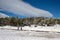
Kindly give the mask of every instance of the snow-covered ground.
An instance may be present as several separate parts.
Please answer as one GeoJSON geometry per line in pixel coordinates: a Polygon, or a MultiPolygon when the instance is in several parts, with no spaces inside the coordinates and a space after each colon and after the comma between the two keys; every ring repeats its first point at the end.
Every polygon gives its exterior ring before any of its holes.
{"type": "MultiPolygon", "coordinates": [[[[34,27],[34,25],[31,25],[31,27],[27,26],[25,26],[21,29],[26,30],[30,30],[39,31],[45,31],[56,32],[60,32],[60,25],[48,26],[40,26],[34,27]]],[[[4,27],[0,27],[0,28],[7,29],[17,29],[17,27],[9,26],[2,26],[4,27]]],[[[22,27],[19,28],[20,30],[21,28],[22,27]]]]}
{"type": "Polygon", "coordinates": [[[23,27],[23,30],[30,30],[41,31],[49,31],[56,32],[60,32],[60,25],[56,25],[52,26],[39,26],[35,27],[33,26],[29,27],[27,26],[23,27]]]}
{"type": "Polygon", "coordinates": [[[57,25],[53,26],[46,27],[48,26],[43,27],[45,26],[40,26],[34,27],[34,25],[30,26],[32,27],[27,26],[23,27],[23,30],[25,31],[15,30],[10,30],[13,29],[17,29],[17,27],[10,26],[6,26],[0,27],[0,40],[60,40],[60,25],[55,26],[57,25]],[[32,32],[32,30],[33,30],[33,31],[32,32]],[[43,31],[44,31],[44,32],[43,33],[43,31]],[[59,32],[59,33],[58,34],[58,32],[59,32]]]}
{"type": "Polygon", "coordinates": [[[60,33],[52,33],[44,32],[40,32],[28,31],[23,31],[11,30],[4,29],[0,29],[0,40],[60,40],[60,33]]]}

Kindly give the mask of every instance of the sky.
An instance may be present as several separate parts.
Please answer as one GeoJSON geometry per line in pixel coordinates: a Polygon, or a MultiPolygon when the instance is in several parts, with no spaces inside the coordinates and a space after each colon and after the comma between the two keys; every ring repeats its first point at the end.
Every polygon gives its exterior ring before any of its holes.
{"type": "Polygon", "coordinates": [[[40,16],[45,17],[51,17],[60,18],[60,0],[0,0],[0,17],[2,13],[3,15],[2,14],[3,17],[8,16],[7,17],[11,16],[15,16],[16,17],[17,16],[21,18],[30,17],[42,17],[40,16]],[[5,15],[6,16],[4,16],[4,15],[5,15]]]}

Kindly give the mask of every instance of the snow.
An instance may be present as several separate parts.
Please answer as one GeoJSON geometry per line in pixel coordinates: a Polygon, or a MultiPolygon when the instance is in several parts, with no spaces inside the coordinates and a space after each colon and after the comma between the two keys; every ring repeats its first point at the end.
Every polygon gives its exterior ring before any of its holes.
{"type": "MultiPolygon", "coordinates": [[[[3,30],[3,29],[0,29],[0,40],[60,40],[60,36],[59,37],[54,37],[54,38],[52,37],[52,38],[46,37],[47,35],[45,35],[46,33],[45,32],[32,32],[32,31],[17,31],[17,30],[6,30],[6,29],[3,30]],[[45,37],[40,37],[40,36],[44,36],[45,35],[45,37]],[[40,36],[39,37],[37,36],[39,34],[40,36]],[[41,35],[40,34],[41,34],[41,35]],[[43,34],[44,34],[44,35],[43,34]],[[32,35],[33,35],[33,36],[32,35]]],[[[54,34],[54,33],[53,33],[54,34]]],[[[60,34],[59,35],[60,35],[60,34]]],[[[52,35],[51,36],[52,36],[52,35]]]]}
{"type": "MultiPolygon", "coordinates": [[[[23,27],[23,30],[25,31],[15,30],[10,30],[13,29],[17,29],[17,27],[11,26],[5,26],[1,27],[0,25],[0,40],[60,40],[60,33],[57,32],[60,32],[60,25],[55,26],[57,25],[51,26],[40,26],[34,27],[34,25],[31,25],[31,27],[27,26],[23,27]],[[44,32],[43,33],[43,31],[44,31],[44,32]]],[[[20,29],[20,28],[19,27],[19,29],[20,29]]]]}
{"type": "Polygon", "coordinates": [[[56,25],[52,26],[39,26],[35,27],[33,26],[29,27],[27,26],[23,27],[23,30],[29,30],[40,31],[49,31],[56,32],[60,32],[60,25],[56,25]]]}
{"type": "MultiPolygon", "coordinates": [[[[31,27],[27,26],[22,27],[23,31],[24,30],[28,30],[32,31],[30,30],[37,31],[45,31],[56,32],[60,32],[60,25],[56,24],[58,25],[50,26],[40,26],[34,27],[34,25],[31,25],[31,27]]],[[[4,27],[0,27],[0,28],[9,29],[17,29],[17,27],[11,26],[2,26],[4,27]]],[[[21,28],[21,27],[19,28],[20,30],[21,28]]]]}
{"type": "Polygon", "coordinates": [[[0,28],[7,29],[17,29],[17,27],[11,26],[2,26],[4,27],[0,27],[0,28]]]}

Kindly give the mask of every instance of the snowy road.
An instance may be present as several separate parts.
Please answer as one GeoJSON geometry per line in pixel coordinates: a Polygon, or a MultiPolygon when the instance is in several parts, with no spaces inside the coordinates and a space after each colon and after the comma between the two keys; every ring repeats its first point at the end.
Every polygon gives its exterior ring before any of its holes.
{"type": "Polygon", "coordinates": [[[52,33],[44,32],[40,32],[28,31],[22,31],[12,30],[0,29],[0,40],[60,40],[60,33],[52,33]]]}

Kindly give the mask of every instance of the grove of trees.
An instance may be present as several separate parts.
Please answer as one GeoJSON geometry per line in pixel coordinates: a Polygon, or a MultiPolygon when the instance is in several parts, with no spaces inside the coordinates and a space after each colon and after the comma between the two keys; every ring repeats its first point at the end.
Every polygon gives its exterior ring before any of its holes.
{"type": "MultiPolygon", "coordinates": [[[[0,26],[6,26],[7,25],[14,26],[18,27],[18,31],[20,26],[21,27],[28,26],[26,25],[31,26],[32,24],[36,25],[40,25],[43,26],[43,24],[47,24],[45,25],[49,26],[57,24],[60,24],[60,19],[54,18],[41,17],[34,17],[28,18],[24,18],[12,17],[8,17],[4,18],[0,18],[0,26]]],[[[22,29],[21,28],[21,30],[22,30],[22,29]]]]}

